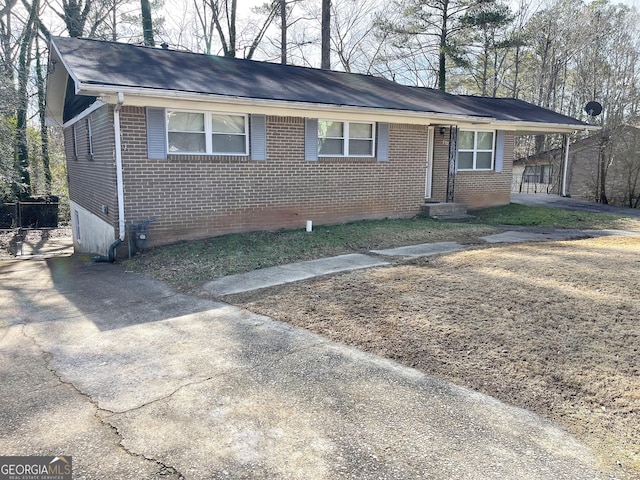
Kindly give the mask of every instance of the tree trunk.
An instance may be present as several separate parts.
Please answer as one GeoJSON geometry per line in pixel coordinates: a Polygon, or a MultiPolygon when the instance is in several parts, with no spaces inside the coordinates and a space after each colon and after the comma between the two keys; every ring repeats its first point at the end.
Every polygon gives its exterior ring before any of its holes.
{"type": "Polygon", "coordinates": [[[605,150],[606,146],[606,139],[603,137],[599,153],[599,171],[598,200],[597,198],[598,203],[608,204],[608,199],[606,193],[606,178],[607,174],[606,163],[606,154],[605,150]]]}
{"type": "Polygon", "coordinates": [[[82,0],[68,0],[62,2],[64,15],[61,15],[65,23],[70,37],[83,37],[85,23],[91,7],[92,2],[91,0],[87,0],[83,7],[82,0]]]}
{"type": "Polygon", "coordinates": [[[141,0],[141,10],[144,44],[147,46],[155,46],[154,36],[153,31],[153,27],[150,0],[141,0]]]}
{"type": "Polygon", "coordinates": [[[45,184],[45,191],[46,195],[51,195],[51,190],[52,176],[50,167],[49,148],[48,129],[46,125],[45,94],[45,80],[41,63],[39,47],[38,36],[36,36],[36,69],[39,111],[41,151],[42,162],[45,184]]]}
{"type": "Polygon", "coordinates": [[[439,49],[438,84],[438,88],[443,91],[446,91],[446,53],[448,38],[448,0],[444,0],[442,3],[442,21],[441,25],[439,49]]]}
{"type": "Polygon", "coordinates": [[[39,0],[34,0],[29,11],[29,17],[24,27],[22,39],[20,45],[18,68],[18,100],[16,132],[16,169],[18,173],[20,184],[14,188],[14,193],[19,197],[23,197],[28,193],[31,181],[29,170],[29,156],[27,140],[28,106],[29,98],[27,89],[29,73],[31,48],[35,32],[34,24],[36,20],[39,7],[39,0]]]}
{"type": "Polygon", "coordinates": [[[322,0],[321,34],[321,69],[331,69],[330,58],[330,30],[331,14],[330,10],[331,6],[331,0],[322,0]]]}
{"type": "Polygon", "coordinates": [[[230,57],[236,57],[236,24],[237,4],[237,0],[232,0],[231,5],[231,12],[227,11],[227,15],[230,15],[229,28],[229,48],[228,52],[230,57]]]}
{"type": "Polygon", "coordinates": [[[281,29],[281,64],[286,65],[287,63],[287,17],[286,0],[280,0],[280,7],[281,29]]]}

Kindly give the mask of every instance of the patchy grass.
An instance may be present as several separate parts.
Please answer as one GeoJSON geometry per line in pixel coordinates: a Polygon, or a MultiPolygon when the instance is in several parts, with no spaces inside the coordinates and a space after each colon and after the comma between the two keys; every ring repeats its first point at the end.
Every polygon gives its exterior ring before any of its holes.
{"type": "Polygon", "coordinates": [[[497,397],[507,403],[529,409],[560,424],[595,449],[612,478],[640,479],[640,372],[638,364],[640,348],[640,236],[634,237],[612,237],[577,241],[482,248],[442,256],[414,260],[407,264],[342,274],[250,293],[224,297],[226,301],[310,330],[327,337],[397,361],[411,367],[497,397]]]}
{"type": "Polygon", "coordinates": [[[365,221],[333,226],[317,226],[310,234],[303,230],[295,230],[227,235],[200,241],[186,242],[150,250],[125,262],[126,268],[144,273],[155,278],[165,281],[182,290],[190,290],[201,282],[224,276],[287,263],[379,248],[387,248],[412,244],[443,241],[478,242],[478,237],[497,232],[497,228],[485,225],[452,223],[417,217],[412,219],[365,221]]]}
{"type": "Polygon", "coordinates": [[[640,220],[591,213],[573,212],[543,207],[532,207],[513,204],[507,206],[491,208],[474,212],[480,220],[474,223],[452,223],[423,218],[365,221],[333,226],[316,226],[311,234],[303,230],[294,230],[227,235],[199,241],[186,242],[148,250],[132,259],[125,262],[126,268],[143,273],[166,282],[183,291],[192,289],[202,282],[224,276],[282,264],[355,252],[365,252],[371,249],[386,248],[422,243],[445,241],[457,241],[463,243],[482,243],[479,237],[498,232],[501,225],[515,225],[564,228],[589,228],[640,229],[640,220]]]}
{"type": "Polygon", "coordinates": [[[619,217],[605,214],[564,210],[559,208],[537,207],[513,204],[475,211],[473,214],[477,216],[482,223],[493,225],[505,225],[528,226],[583,229],[617,229],[640,230],[640,220],[636,219],[619,217]]]}

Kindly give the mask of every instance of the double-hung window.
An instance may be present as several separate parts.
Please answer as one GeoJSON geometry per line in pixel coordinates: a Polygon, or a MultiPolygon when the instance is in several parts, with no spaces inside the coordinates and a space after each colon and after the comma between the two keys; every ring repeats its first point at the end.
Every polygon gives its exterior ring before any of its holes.
{"type": "Polygon", "coordinates": [[[233,155],[246,155],[248,151],[248,138],[247,115],[240,115],[167,110],[167,144],[169,153],[233,155]]]}
{"type": "Polygon", "coordinates": [[[373,123],[359,122],[347,122],[327,120],[318,120],[318,155],[335,157],[340,156],[365,157],[373,157],[374,153],[374,139],[375,131],[373,123]]]}
{"type": "Polygon", "coordinates": [[[494,131],[482,131],[460,130],[458,134],[458,170],[492,170],[494,161],[494,131]]]}

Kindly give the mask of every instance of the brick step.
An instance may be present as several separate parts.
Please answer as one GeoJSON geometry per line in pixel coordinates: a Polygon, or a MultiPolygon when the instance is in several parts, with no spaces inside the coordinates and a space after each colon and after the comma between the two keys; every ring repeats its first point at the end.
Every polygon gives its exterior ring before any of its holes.
{"type": "Polygon", "coordinates": [[[467,208],[466,204],[456,203],[435,202],[433,203],[426,203],[421,206],[421,215],[437,218],[457,216],[463,217],[467,215],[467,208]]]}

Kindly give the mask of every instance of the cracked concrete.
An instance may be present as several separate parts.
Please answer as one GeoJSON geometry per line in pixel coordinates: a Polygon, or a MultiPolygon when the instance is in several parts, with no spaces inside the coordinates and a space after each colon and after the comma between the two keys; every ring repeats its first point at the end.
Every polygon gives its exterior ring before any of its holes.
{"type": "Polygon", "coordinates": [[[0,328],[0,369],[3,387],[0,391],[0,451],[4,455],[69,455],[73,457],[74,479],[118,478],[163,479],[180,480],[181,474],[156,461],[150,460],[128,451],[121,443],[122,439],[110,424],[101,419],[100,410],[88,397],[71,383],[61,379],[56,371],[49,366],[50,354],[40,349],[35,340],[25,333],[23,324],[0,328]]]}
{"type": "Polygon", "coordinates": [[[74,459],[74,478],[155,479],[239,479],[432,478],[589,479],[602,478],[590,451],[560,428],[528,412],[502,404],[493,399],[309,333],[222,303],[176,293],[165,285],[127,272],[117,265],[84,263],[79,257],[42,260],[0,262],[0,380],[0,451],[4,454],[67,454],[74,459]]]}

